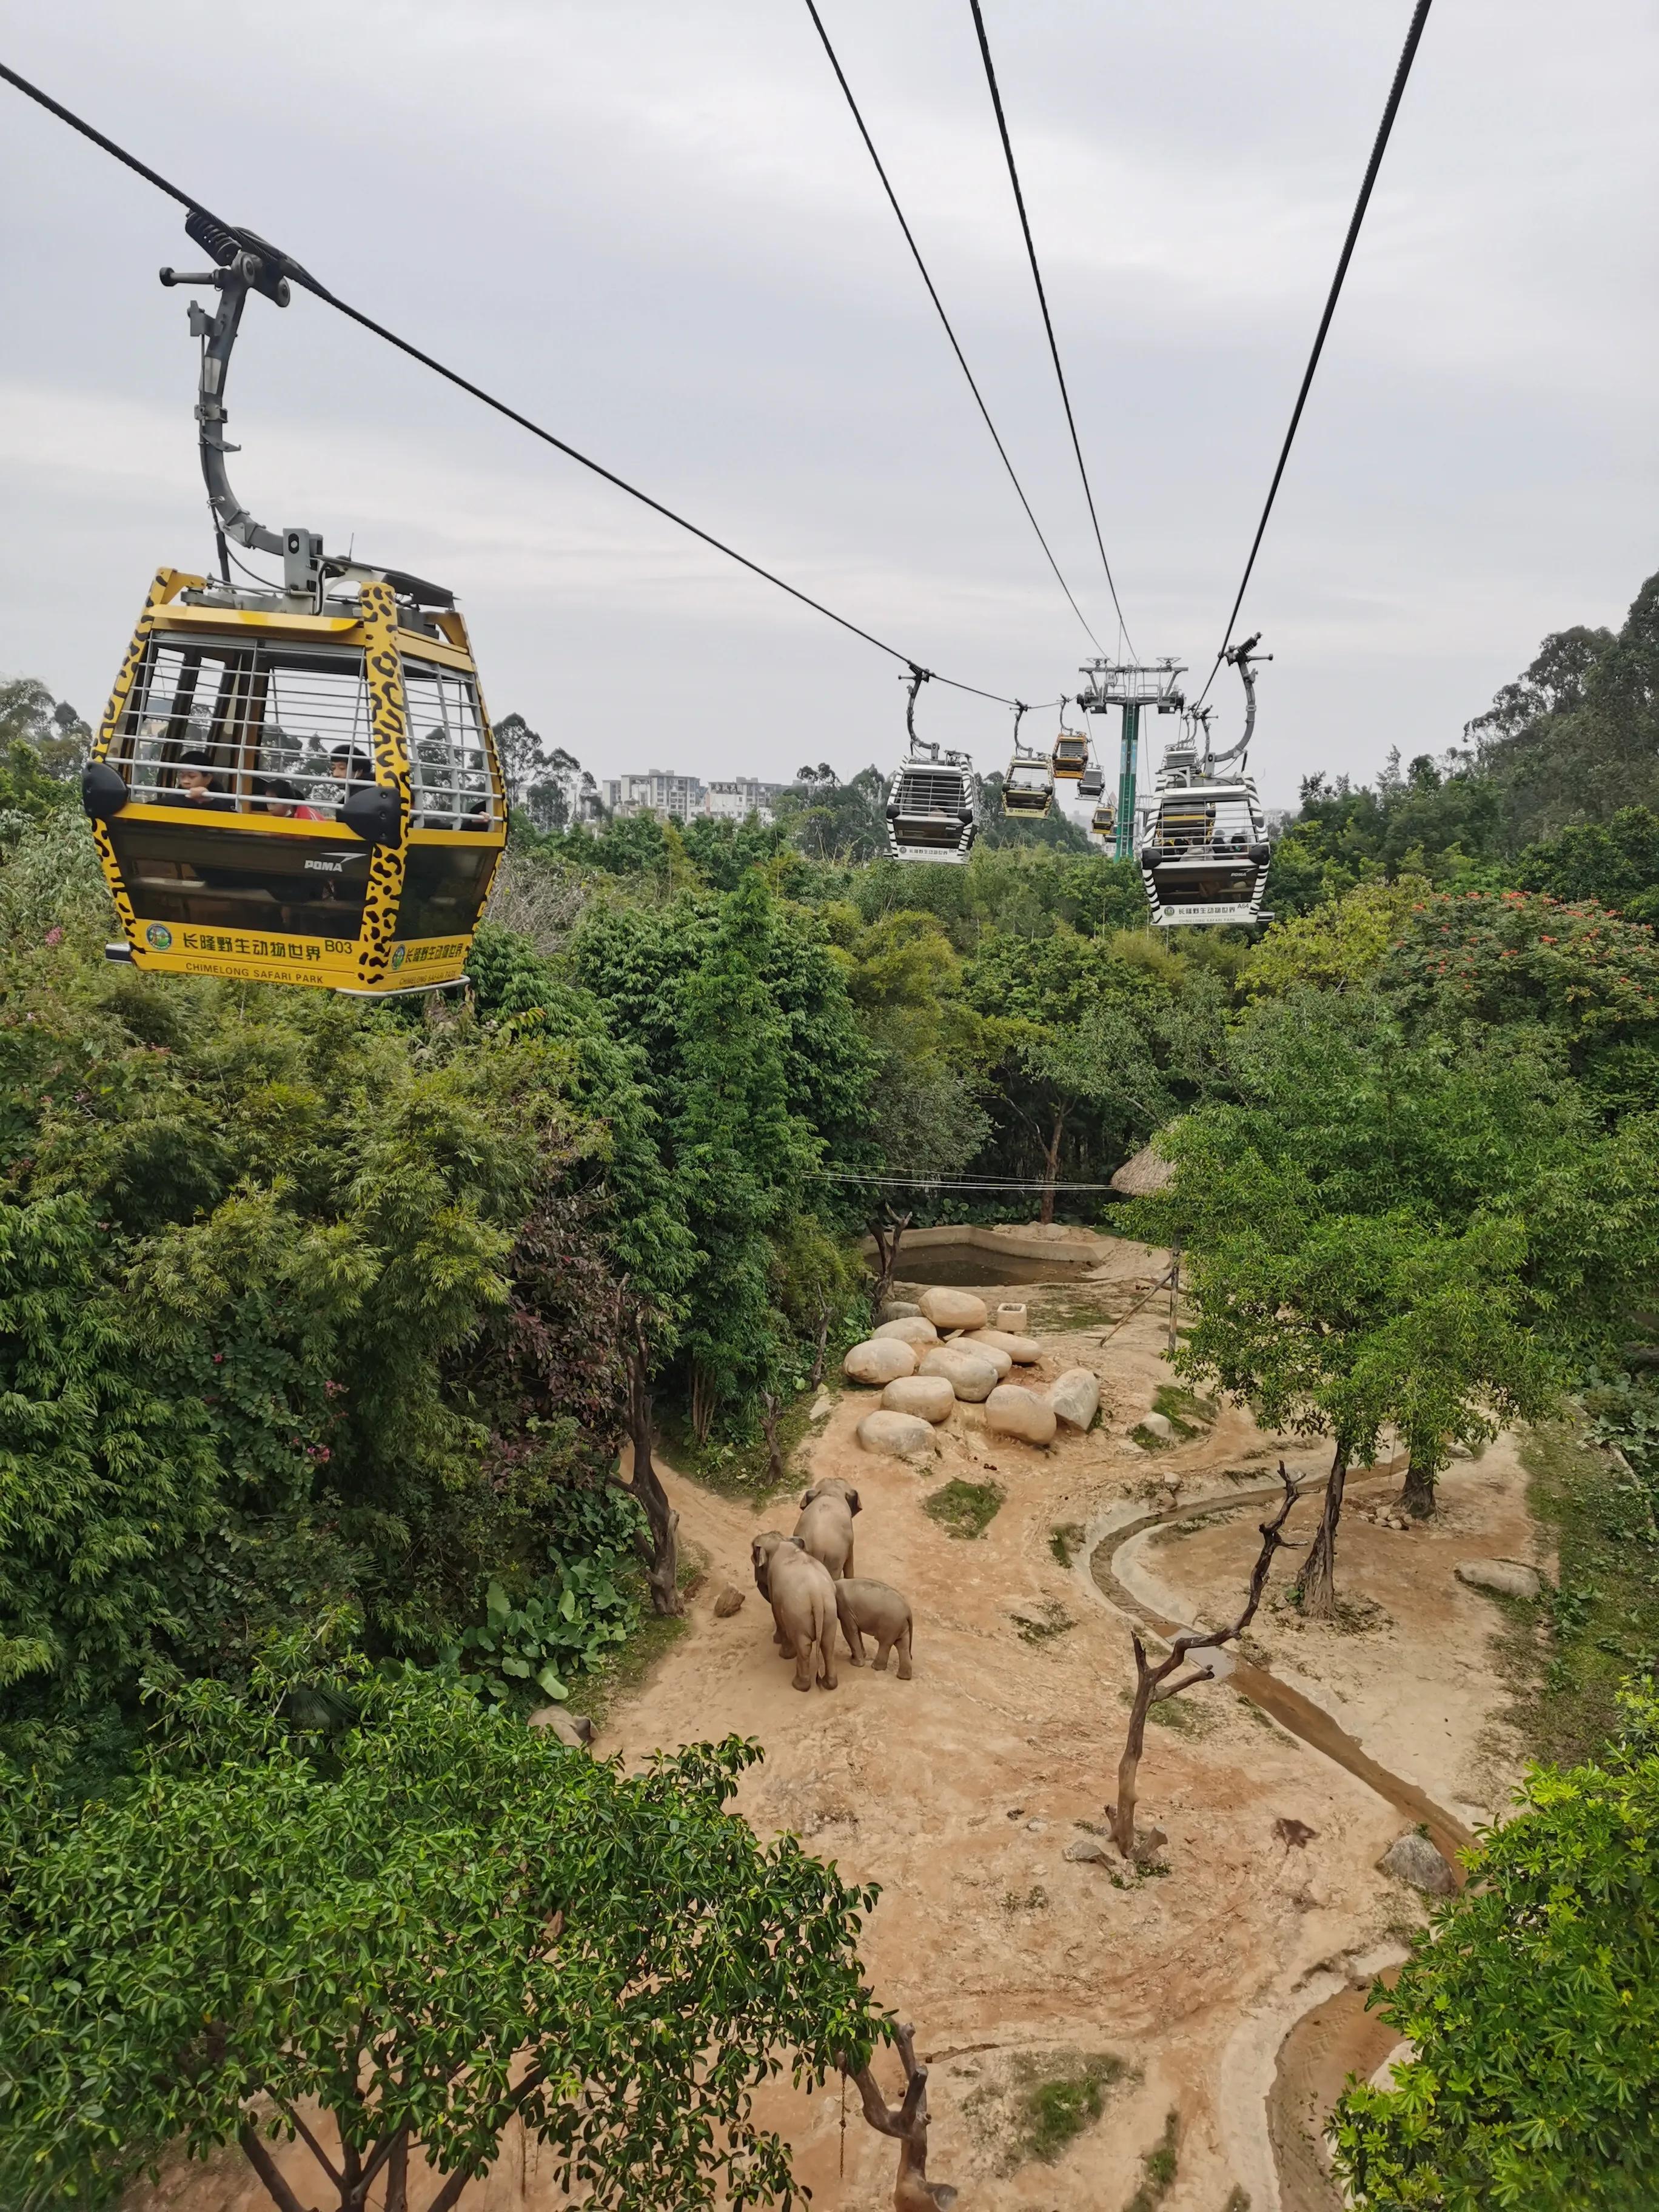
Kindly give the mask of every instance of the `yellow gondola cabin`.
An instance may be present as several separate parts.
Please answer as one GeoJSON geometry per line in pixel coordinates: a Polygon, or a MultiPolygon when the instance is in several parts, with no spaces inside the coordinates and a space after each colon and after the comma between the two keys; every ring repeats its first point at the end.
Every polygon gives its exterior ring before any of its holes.
{"type": "Polygon", "coordinates": [[[459,981],[475,928],[506,839],[504,791],[464,623],[452,606],[428,611],[434,592],[393,573],[358,577],[317,612],[295,611],[291,594],[246,592],[167,570],[157,576],[116,684],[82,790],[125,936],[109,952],[148,970],[228,975],[381,997],[459,981]]]}

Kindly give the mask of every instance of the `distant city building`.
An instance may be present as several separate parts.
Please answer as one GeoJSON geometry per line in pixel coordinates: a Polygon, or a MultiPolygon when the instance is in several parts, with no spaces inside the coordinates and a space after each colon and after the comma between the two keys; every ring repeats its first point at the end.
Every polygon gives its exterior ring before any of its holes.
{"type": "Polygon", "coordinates": [[[702,811],[708,816],[743,821],[752,812],[769,823],[773,818],[775,804],[785,786],[757,781],[750,777],[714,781],[708,783],[702,811]]]}
{"type": "Polygon", "coordinates": [[[605,802],[612,813],[626,816],[650,812],[666,818],[685,821],[702,810],[705,787],[700,779],[656,769],[642,774],[625,775],[604,784],[605,802]]]}
{"type": "Polygon", "coordinates": [[[740,821],[753,813],[769,823],[776,800],[785,786],[746,777],[705,783],[699,778],[657,770],[610,778],[602,787],[605,805],[613,815],[628,816],[649,812],[664,818],[684,822],[700,816],[740,821]]]}

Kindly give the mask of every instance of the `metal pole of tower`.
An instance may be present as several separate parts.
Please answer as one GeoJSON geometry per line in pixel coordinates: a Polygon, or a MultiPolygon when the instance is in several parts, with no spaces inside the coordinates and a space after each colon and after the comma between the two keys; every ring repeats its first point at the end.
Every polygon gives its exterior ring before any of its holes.
{"type": "Polygon", "coordinates": [[[1139,705],[1126,702],[1121,707],[1121,744],[1114,857],[1120,860],[1133,857],[1134,848],[1138,743],[1139,705]]]}

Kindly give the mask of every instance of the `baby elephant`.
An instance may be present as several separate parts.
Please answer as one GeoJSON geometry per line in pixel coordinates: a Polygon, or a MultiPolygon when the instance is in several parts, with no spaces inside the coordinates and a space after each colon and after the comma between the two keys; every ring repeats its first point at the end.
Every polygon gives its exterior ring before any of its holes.
{"type": "Polygon", "coordinates": [[[757,1587],[773,1608],[777,1641],[795,1659],[794,1688],[808,1693],[819,1676],[825,1690],[836,1689],[836,1583],[824,1565],[807,1553],[796,1539],[766,1531],[752,1540],[751,1556],[757,1587]]]}
{"type": "Polygon", "coordinates": [[[833,1577],[850,1576],[854,1571],[854,1546],[853,1517],[861,1510],[859,1491],[840,1478],[827,1478],[814,1484],[804,1495],[793,1536],[807,1552],[823,1564],[833,1577]]]}
{"type": "Polygon", "coordinates": [[[897,1674],[899,1680],[911,1680],[912,1618],[909,1604],[901,1593],[883,1583],[868,1579],[841,1578],[835,1583],[836,1608],[854,1666],[865,1664],[860,1631],[874,1638],[878,1647],[873,1665],[878,1671],[886,1669],[889,1650],[896,1647],[898,1655],[897,1674]]]}

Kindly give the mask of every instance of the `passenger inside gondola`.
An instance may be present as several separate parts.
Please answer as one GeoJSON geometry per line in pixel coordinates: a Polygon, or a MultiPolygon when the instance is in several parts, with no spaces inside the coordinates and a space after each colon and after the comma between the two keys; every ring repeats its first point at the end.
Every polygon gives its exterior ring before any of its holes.
{"type": "Polygon", "coordinates": [[[234,811],[234,800],[216,787],[211,763],[204,753],[186,754],[179,766],[176,778],[178,803],[204,811],[234,811]]]}

